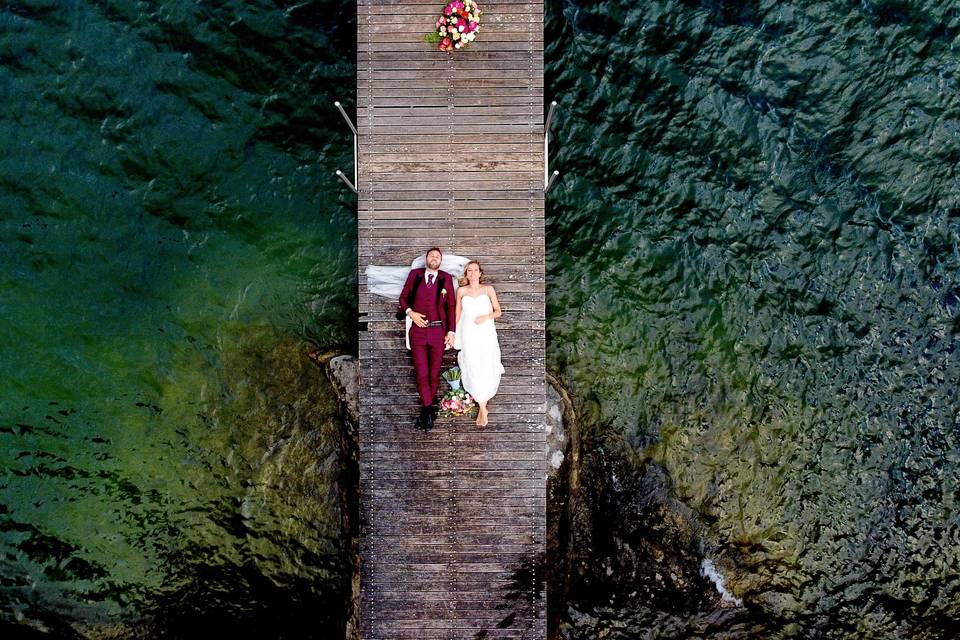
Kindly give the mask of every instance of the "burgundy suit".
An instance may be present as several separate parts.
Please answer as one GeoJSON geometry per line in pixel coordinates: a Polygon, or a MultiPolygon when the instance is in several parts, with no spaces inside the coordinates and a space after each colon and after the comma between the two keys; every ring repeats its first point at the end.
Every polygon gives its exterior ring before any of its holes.
{"type": "Polygon", "coordinates": [[[432,405],[434,397],[439,389],[441,363],[444,350],[444,338],[447,332],[456,331],[456,303],[452,276],[442,270],[437,273],[436,282],[431,285],[426,281],[424,268],[411,270],[403,287],[399,301],[399,311],[401,316],[407,307],[414,311],[423,314],[428,322],[439,322],[443,325],[421,328],[415,324],[411,326],[409,335],[411,351],[421,405],[425,407],[432,405]]]}

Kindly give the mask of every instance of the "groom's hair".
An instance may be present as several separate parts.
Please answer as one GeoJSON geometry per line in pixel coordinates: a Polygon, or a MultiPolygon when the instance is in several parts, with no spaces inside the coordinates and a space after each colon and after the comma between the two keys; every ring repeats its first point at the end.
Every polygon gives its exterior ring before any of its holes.
{"type": "Polygon", "coordinates": [[[425,256],[434,251],[435,251],[441,254],[442,257],[443,253],[442,250],[438,247],[432,247],[425,252],[425,256]]]}

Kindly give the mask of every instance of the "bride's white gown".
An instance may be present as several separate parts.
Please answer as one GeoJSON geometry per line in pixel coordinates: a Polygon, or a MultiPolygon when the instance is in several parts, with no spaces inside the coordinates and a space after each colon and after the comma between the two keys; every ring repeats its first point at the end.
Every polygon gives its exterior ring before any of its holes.
{"type": "Polygon", "coordinates": [[[489,400],[497,391],[504,369],[501,362],[501,355],[494,320],[489,319],[478,325],[474,319],[479,315],[492,313],[492,304],[488,295],[484,293],[474,297],[463,295],[461,302],[461,317],[457,324],[455,347],[460,348],[458,360],[463,388],[480,402],[489,400]]]}

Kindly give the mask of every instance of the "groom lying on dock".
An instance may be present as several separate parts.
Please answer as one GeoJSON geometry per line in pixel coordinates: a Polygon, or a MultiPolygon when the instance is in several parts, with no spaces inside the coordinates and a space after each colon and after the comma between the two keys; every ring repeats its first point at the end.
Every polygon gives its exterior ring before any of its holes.
{"type": "Polygon", "coordinates": [[[432,429],[437,410],[433,400],[439,390],[441,365],[444,349],[453,347],[456,324],[456,302],[452,275],[439,270],[442,259],[442,251],[434,246],[426,253],[426,268],[411,269],[400,295],[397,316],[400,320],[406,315],[414,322],[409,331],[409,340],[421,409],[415,425],[426,432],[432,429]]]}

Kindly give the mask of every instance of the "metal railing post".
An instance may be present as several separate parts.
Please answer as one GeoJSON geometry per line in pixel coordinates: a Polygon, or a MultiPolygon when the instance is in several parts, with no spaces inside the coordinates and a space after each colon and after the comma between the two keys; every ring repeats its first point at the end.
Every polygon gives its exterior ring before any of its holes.
{"type": "Polygon", "coordinates": [[[548,192],[555,180],[559,176],[559,171],[554,170],[552,174],[549,171],[549,131],[555,109],[557,105],[557,101],[551,101],[544,127],[544,193],[548,192]]]}
{"type": "Polygon", "coordinates": [[[358,194],[358,133],[356,128],[346,113],[339,101],[335,101],[334,103],[349,127],[353,135],[354,165],[354,181],[352,184],[343,172],[337,169],[335,173],[355,194],[358,194]]]}

